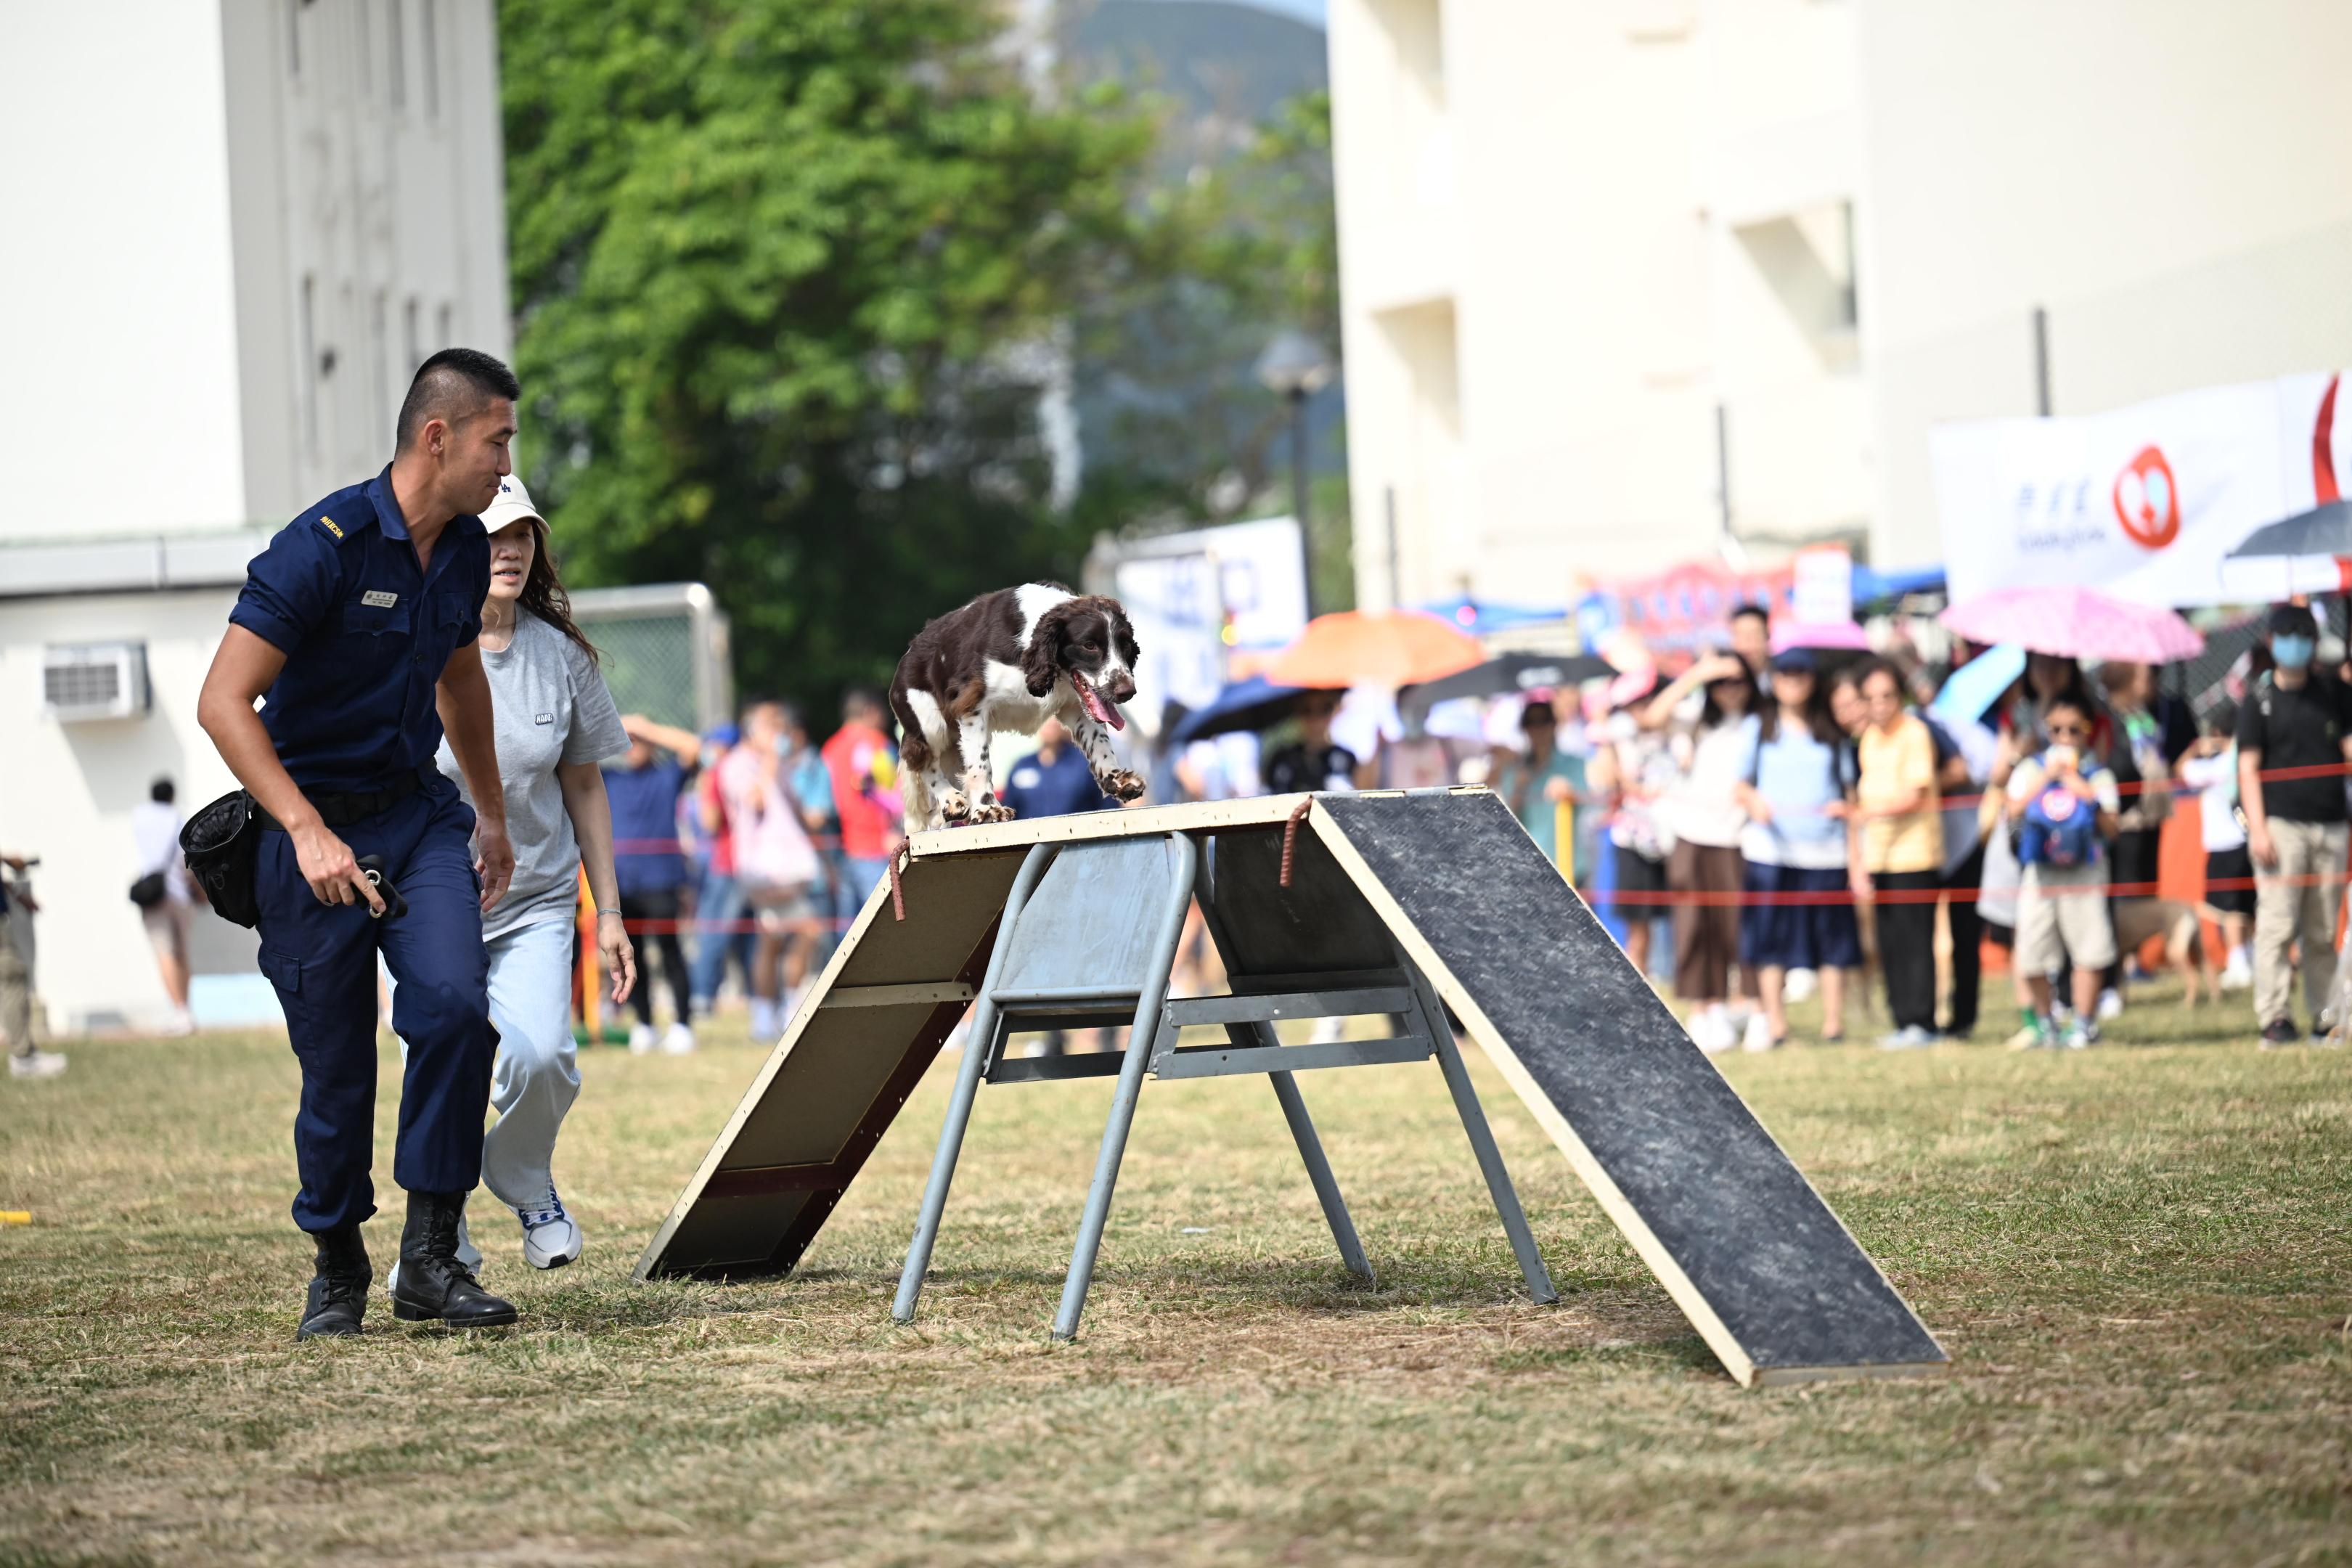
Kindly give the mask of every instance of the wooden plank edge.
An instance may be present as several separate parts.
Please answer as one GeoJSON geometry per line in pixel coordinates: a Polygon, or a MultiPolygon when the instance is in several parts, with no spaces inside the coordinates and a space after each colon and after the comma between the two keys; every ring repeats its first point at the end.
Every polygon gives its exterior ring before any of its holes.
{"type": "Polygon", "coordinates": [[[1179,832],[1210,832],[1244,826],[1281,826],[1307,795],[1294,794],[1228,801],[1187,803],[925,831],[908,840],[916,860],[955,854],[1001,852],[1048,842],[1056,843],[1179,832]]]}
{"type": "Polygon", "coordinates": [[[656,1277],[661,1257],[729,1152],[736,1137],[762,1100],[787,1058],[814,1022],[869,927],[890,900],[890,885],[887,878],[877,883],[812,989],[784,1031],[632,1270],[632,1279],[642,1284],[656,1277]]]}
{"type": "Polygon", "coordinates": [[[1952,1370],[1949,1360],[1932,1362],[1888,1363],[1859,1363],[1838,1365],[1773,1367],[1759,1369],[1755,1381],[1756,1385],[1773,1386],[1793,1385],[1837,1380],[1877,1380],[1944,1376],[1952,1370]]]}
{"type": "Polygon", "coordinates": [[[1744,1386],[1755,1385],[1759,1369],[1733,1334],[1550,1100],[1510,1049],[1502,1034],[1450,972],[1334,818],[1318,806],[1307,818],[1325,846],[1445,1001],[1567,1159],[1569,1164],[1735,1380],[1744,1386]]]}

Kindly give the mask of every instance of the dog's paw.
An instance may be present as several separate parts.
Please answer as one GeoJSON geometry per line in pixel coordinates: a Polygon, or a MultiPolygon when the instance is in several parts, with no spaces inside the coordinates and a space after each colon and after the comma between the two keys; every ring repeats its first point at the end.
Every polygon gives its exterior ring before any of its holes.
{"type": "Polygon", "coordinates": [[[1141,798],[1147,791],[1147,780],[1141,775],[1129,771],[1119,771],[1105,775],[1097,781],[1106,793],[1122,801],[1132,801],[1141,798]]]}
{"type": "Polygon", "coordinates": [[[961,823],[970,819],[972,814],[971,803],[961,792],[950,790],[939,795],[936,805],[938,815],[947,823],[961,823]]]}
{"type": "Polygon", "coordinates": [[[998,823],[1013,820],[1016,815],[1014,809],[1001,803],[990,803],[975,808],[971,818],[976,824],[998,823]]]}

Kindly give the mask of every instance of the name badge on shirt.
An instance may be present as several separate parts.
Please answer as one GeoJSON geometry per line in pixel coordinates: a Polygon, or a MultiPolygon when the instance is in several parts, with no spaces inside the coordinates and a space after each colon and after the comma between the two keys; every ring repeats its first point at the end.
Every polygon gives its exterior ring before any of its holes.
{"type": "Polygon", "coordinates": [[[369,607],[391,607],[396,605],[398,597],[397,592],[380,590],[371,590],[362,594],[362,604],[369,607]]]}
{"type": "Polygon", "coordinates": [[[539,725],[551,725],[555,717],[552,712],[542,712],[534,715],[534,724],[539,725]]]}

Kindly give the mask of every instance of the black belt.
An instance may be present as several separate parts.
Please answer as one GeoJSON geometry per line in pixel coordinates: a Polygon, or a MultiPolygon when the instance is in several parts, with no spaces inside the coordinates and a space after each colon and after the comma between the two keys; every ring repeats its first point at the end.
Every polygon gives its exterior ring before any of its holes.
{"type": "MultiPolygon", "coordinates": [[[[320,815],[323,824],[331,828],[344,827],[378,815],[419,791],[422,782],[419,774],[407,774],[383,790],[362,793],[303,793],[320,815]]],[[[283,832],[288,830],[256,801],[253,809],[261,827],[283,832]]]]}

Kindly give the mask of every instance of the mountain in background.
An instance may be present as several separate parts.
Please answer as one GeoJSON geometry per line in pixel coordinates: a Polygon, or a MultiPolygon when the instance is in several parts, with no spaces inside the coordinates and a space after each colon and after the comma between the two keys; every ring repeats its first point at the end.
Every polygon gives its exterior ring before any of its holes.
{"type": "MultiPolygon", "coordinates": [[[[1084,468],[1080,506],[1097,527],[1144,531],[1290,510],[1286,410],[1255,380],[1256,357],[1283,329],[1306,329],[1337,357],[1336,288],[1326,282],[1323,310],[1294,321],[1276,298],[1286,287],[1269,275],[1178,278],[1118,318],[1093,323],[1081,336],[1074,389],[1084,468]]],[[[1076,87],[1114,80],[1137,96],[1158,100],[1165,119],[1154,165],[1157,179],[1177,188],[1213,175],[1239,177],[1243,205],[1231,218],[1262,235],[1323,236],[1318,249],[1329,252],[1330,181],[1328,139],[1284,174],[1244,170],[1269,127],[1328,82],[1323,29],[1250,5],[1199,0],[1062,0],[1057,37],[1063,71],[1076,87]]],[[[1318,602],[1329,606],[1352,600],[1345,528],[1344,395],[1336,376],[1307,409],[1318,514],[1312,531],[1318,602]]]]}
{"type": "Polygon", "coordinates": [[[1328,70],[1324,31],[1308,24],[1225,0],[1066,0],[1063,50],[1066,63],[1080,82],[1117,79],[1135,90],[1162,93],[1177,101],[1178,114],[1163,154],[1181,165],[1214,162],[1244,152],[1280,104],[1327,85],[1328,70]]]}

